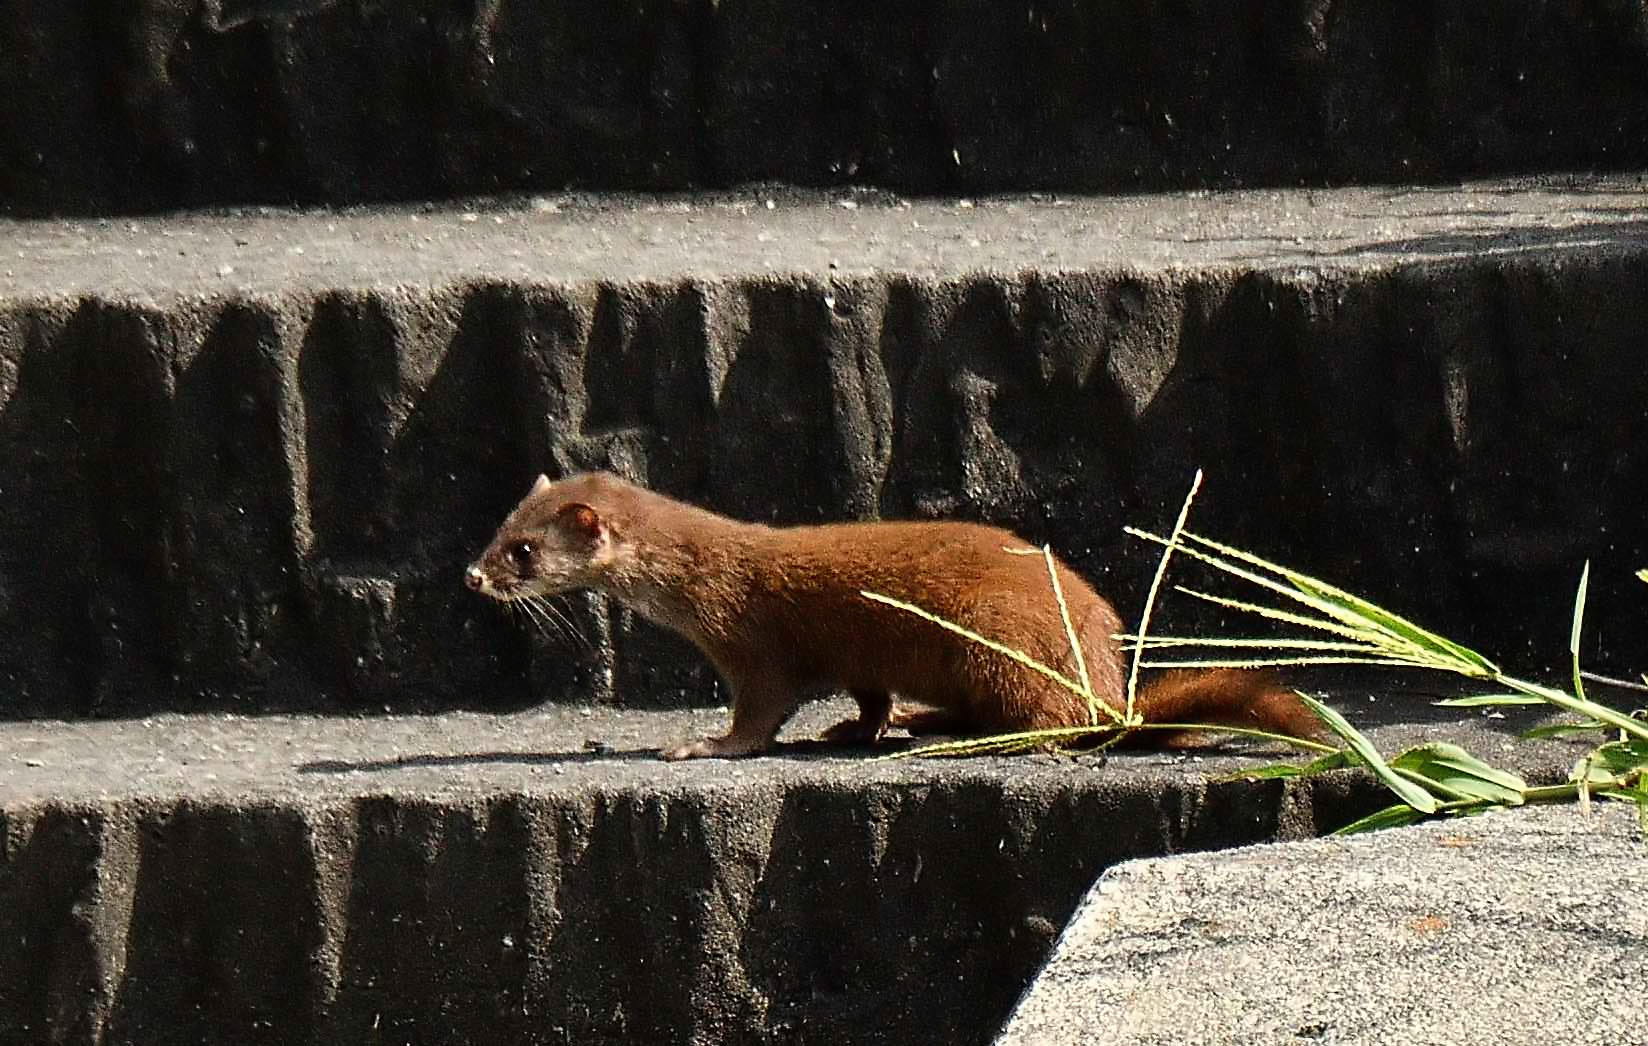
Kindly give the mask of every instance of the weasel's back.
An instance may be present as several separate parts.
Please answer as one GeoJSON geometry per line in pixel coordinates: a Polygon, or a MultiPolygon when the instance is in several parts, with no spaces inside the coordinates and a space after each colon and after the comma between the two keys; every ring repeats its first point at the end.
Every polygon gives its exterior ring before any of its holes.
{"type": "MultiPolygon", "coordinates": [[[[1050,715],[1068,718],[1067,695],[1052,682],[967,639],[908,612],[869,600],[861,593],[872,592],[905,602],[1046,663],[1073,679],[1080,678],[1042,553],[1006,530],[980,524],[956,522],[884,522],[773,529],[760,542],[765,555],[755,555],[748,628],[782,637],[796,672],[819,684],[897,692],[910,699],[945,706],[972,706],[1000,695],[1019,695],[1046,706],[1050,715]]],[[[1059,582],[1096,688],[1107,694],[1121,684],[1112,634],[1120,625],[1113,609],[1080,578],[1055,559],[1059,582]]]]}
{"type": "Polygon", "coordinates": [[[866,588],[900,599],[918,594],[935,600],[985,579],[1012,584],[1038,572],[1046,585],[1046,571],[1038,550],[1005,530],[981,524],[959,522],[897,521],[834,524],[770,529],[760,543],[771,555],[757,558],[758,566],[781,575],[785,584],[818,591],[840,588],[853,593],[866,588]]]}

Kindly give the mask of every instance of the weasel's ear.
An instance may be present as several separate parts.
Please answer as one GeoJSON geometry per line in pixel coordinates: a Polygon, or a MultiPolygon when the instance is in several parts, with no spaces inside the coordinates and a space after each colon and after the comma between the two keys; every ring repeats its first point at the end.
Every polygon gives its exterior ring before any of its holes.
{"type": "Polygon", "coordinates": [[[545,474],[539,473],[528,496],[539,496],[551,487],[551,482],[545,474]]]}
{"type": "Polygon", "coordinates": [[[588,540],[594,541],[600,539],[606,532],[606,525],[597,512],[587,504],[573,502],[563,505],[557,512],[556,518],[560,525],[588,540]]]}

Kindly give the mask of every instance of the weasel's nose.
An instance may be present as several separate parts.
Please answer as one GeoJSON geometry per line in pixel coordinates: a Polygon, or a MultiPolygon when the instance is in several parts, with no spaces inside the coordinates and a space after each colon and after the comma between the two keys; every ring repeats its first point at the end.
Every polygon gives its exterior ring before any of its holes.
{"type": "Polygon", "coordinates": [[[472,590],[479,591],[484,583],[484,577],[480,569],[475,565],[469,565],[466,570],[464,576],[465,585],[472,590]]]}

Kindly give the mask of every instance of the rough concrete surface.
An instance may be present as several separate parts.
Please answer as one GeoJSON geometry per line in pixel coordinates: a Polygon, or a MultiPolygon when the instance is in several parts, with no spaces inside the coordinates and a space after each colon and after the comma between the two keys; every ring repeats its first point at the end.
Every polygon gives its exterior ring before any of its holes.
{"type": "MultiPolygon", "coordinates": [[[[457,585],[461,568],[538,471],[613,466],[666,491],[742,517],[785,521],[935,515],[987,518],[1048,541],[1134,616],[1154,554],[1120,535],[1124,523],[1166,527],[1196,467],[1208,473],[1194,526],[1359,590],[1530,671],[1563,658],[1570,596],[1584,560],[1594,563],[1586,661],[1623,672],[1639,670],[1648,591],[1628,575],[1648,562],[1648,369],[1640,364],[1648,313],[1648,231],[1639,176],[1484,183],[1453,189],[902,202],[886,196],[791,193],[677,198],[564,198],[340,214],[254,211],[154,219],[0,222],[0,713],[133,714],[159,709],[515,708],[546,698],[631,703],[713,702],[713,679],[685,646],[600,603],[573,597],[566,608],[582,638],[536,635],[457,585]]],[[[1189,601],[1168,599],[1162,627],[1182,626],[1189,601]]]]}
{"type": "Polygon", "coordinates": [[[1322,0],[1196,0],[1192,3],[946,0],[907,4],[694,0],[616,5],[599,0],[131,0],[15,0],[0,10],[0,202],[16,211],[107,211],[253,201],[337,202],[575,186],[599,189],[716,187],[768,179],[804,184],[866,183],[928,194],[1042,188],[1095,191],[1430,178],[1567,168],[1617,168],[1648,163],[1648,10],[1624,1],[1381,4],[1322,0]]]}
{"type": "Polygon", "coordinates": [[[1640,888],[1648,857],[1634,808],[1605,804],[1584,817],[1575,806],[1530,808],[1361,836],[1125,863],[1109,870],[1089,892],[1000,1037],[999,1046],[1105,1042],[1119,1046],[1415,1043],[1455,1046],[1542,1046],[1553,1043],[1640,1043],[1648,1041],[1643,1002],[1648,996],[1648,899],[1640,888]]]}
{"type": "MultiPolygon", "coordinates": [[[[1342,773],[1306,784],[1210,782],[1256,756],[1146,754],[879,762],[794,742],[769,758],[663,764],[652,749],[719,725],[721,713],[552,708],[506,716],[263,717],[163,715],[145,720],[0,723],[0,1043],[142,1044],[699,1042],[980,1043],[990,1040],[1096,874],[1126,858],[1314,835],[1385,802],[1366,779],[1342,773]]],[[[1574,760],[1572,744],[1514,742],[1523,719],[1470,718],[1439,727],[1423,695],[1343,689],[1334,698],[1388,750],[1443,732],[1482,756],[1550,780],[1574,760]]],[[[810,706],[787,736],[803,739],[850,709],[841,701],[810,706]]]]}

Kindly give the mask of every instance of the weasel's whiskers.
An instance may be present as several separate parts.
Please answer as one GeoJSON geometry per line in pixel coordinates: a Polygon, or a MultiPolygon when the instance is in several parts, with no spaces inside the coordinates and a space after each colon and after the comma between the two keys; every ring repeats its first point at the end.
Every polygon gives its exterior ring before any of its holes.
{"type": "Polygon", "coordinates": [[[529,623],[532,628],[541,633],[546,631],[545,624],[528,597],[519,597],[509,601],[508,605],[515,614],[529,623]]]}
{"type": "Polygon", "coordinates": [[[592,650],[593,646],[589,639],[577,626],[568,613],[559,606],[554,598],[550,598],[543,601],[544,607],[551,612],[563,627],[565,634],[573,640],[575,644],[586,650],[592,650]]]}
{"type": "Polygon", "coordinates": [[[531,608],[531,612],[538,621],[545,634],[553,634],[564,640],[573,640],[582,639],[581,635],[545,597],[536,595],[526,595],[520,600],[531,608]]]}
{"type": "Polygon", "coordinates": [[[537,627],[537,623],[526,609],[516,600],[510,600],[504,604],[512,618],[519,622],[524,621],[530,629],[537,627]]]}

